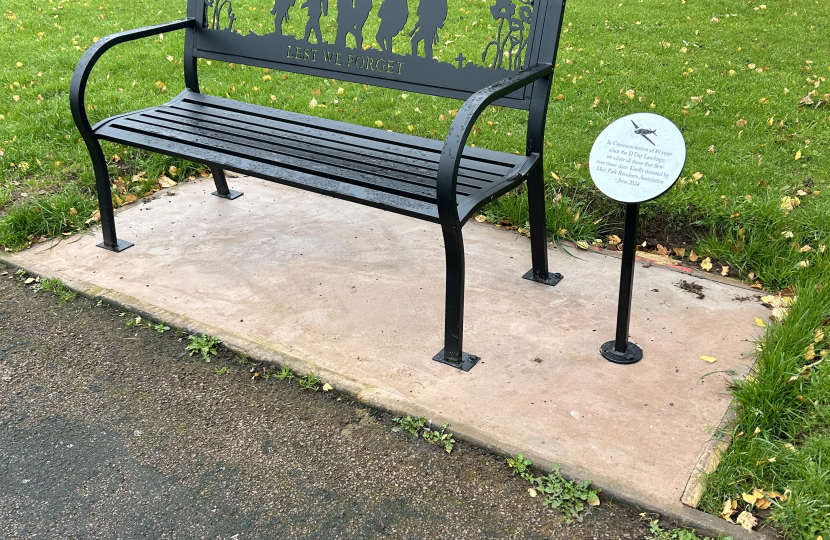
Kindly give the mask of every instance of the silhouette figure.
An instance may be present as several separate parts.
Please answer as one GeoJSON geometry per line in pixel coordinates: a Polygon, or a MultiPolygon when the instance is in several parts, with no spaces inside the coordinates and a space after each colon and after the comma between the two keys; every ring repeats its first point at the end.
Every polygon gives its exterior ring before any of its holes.
{"type": "Polygon", "coordinates": [[[338,29],[335,44],[346,48],[346,38],[348,34],[352,34],[356,42],[356,49],[362,50],[363,46],[363,40],[362,31],[373,5],[372,0],[338,0],[337,5],[338,14],[337,17],[338,29]]]}
{"type": "Polygon", "coordinates": [[[274,6],[271,11],[271,15],[275,15],[275,32],[282,35],[282,24],[289,21],[289,15],[288,10],[295,5],[296,0],[275,0],[274,6]]]}
{"type": "Polygon", "coordinates": [[[433,59],[433,45],[440,44],[440,39],[438,30],[444,26],[448,13],[448,9],[447,0],[420,0],[417,12],[419,19],[415,27],[409,35],[412,39],[412,56],[418,56],[419,43],[423,40],[425,53],[425,57],[429,59],[433,59]]]}
{"type": "Polygon", "coordinates": [[[392,52],[392,39],[400,33],[404,28],[409,17],[409,8],[406,0],[385,0],[379,9],[378,17],[382,20],[378,31],[376,37],[381,49],[386,52],[392,52]]]}
{"type": "Polygon", "coordinates": [[[320,20],[323,15],[328,16],[328,0],[306,0],[301,6],[301,8],[307,8],[309,18],[306,27],[304,40],[309,41],[312,29],[316,35],[317,41],[318,44],[323,42],[322,33],[320,26],[320,20]]]}

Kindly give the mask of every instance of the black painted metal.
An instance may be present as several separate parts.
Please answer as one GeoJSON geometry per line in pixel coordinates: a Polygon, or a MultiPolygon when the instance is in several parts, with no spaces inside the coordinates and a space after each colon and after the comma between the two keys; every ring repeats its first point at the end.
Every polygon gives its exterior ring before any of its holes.
{"type": "Polygon", "coordinates": [[[95,175],[102,229],[104,240],[101,246],[112,251],[119,252],[133,245],[129,242],[119,241],[116,234],[111,189],[106,161],[98,139],[89,123],[85,108],[85,94],[87,81],[96,62],[110,48],[118,44],[175,30],[194,27],[194,21],[189,19],[119,33],[104,37],[89,47],[82,57],[75,70],[70,88],[70,108],[77,127],[90,153],[95,175]]]}
{"type": "Polygon", "coordinates": [[[466,353],[462,354],[460,361],[454,361],[448,360],[445,354],[445,350],[441,350],[433,359],[434,361],[468,372],[482,359],[480,357],[466,353]]]}
{"type": "Polygon", "coordinates": [[[623,241],[623,252],[617,320],[616,335],[615,341],[604,344],[600,351],[604,358],[612,362],[622,364],[633,364],[642,359],[643,355],[642,349],[635,344],[629,342],[630,317],[633,294],[633,284],[636,259],[638,224],[639,226],[639,204],[635,203],[626,205],[625,231],[623,241]],[[613,343],[613,349],[608,345],[613,343]]]}
{"type": "Polygon", "coordinates": [[[622,352],[616,351],[616,341],[610,341],[603,344],[600,349],[600,354],[608,361],[616,364],[625,365],[629,365],[634,364],[642,360],[643,356],[643,350],[637,345],[633,343],[629,343],[625,351],[622,352]]]}
{"type": "Polygon", "coordinates": [[[231,200],[241,197],[245,193],[238,191],[230,190],[228,186],[225,173],[221,168],[215,167],[211,167],[211,173],[218,191],[213,192],[212,195],[231,200]]]}
{"type": "Polygon", "coordinates": [[[522,276],[523,279],[540,283],[552,286],[556,286],[561,282],[564,277],[561,273],[552,273],[550,272],[547,274],[547,278],[536,277],[535,273],[536,272],[532,269],[522,276]]]}
{"type": "Polygon", "coordinates": [[[334,44],[325,43],[319,22],[330,15],[329,0],[307,0],[300,6],[308,16],[303,40],[284,34],[294,0],[273,0],[274,32],[267,35],[243,34],[231,0],[188,0],[188,19],[108,36],[89,48],[76,69],[69,97],[73,115],[91,154],[98,192],[105,248],[118,252],[132,244],[117,239],[106,163],[98,140],[106,140],[203,163],[211,168],[217,190],[214,195],[231,199],[242,195],[228,188],[223,169],[250,175],[441,224],[447,260],[445,348],[435,360],[463,369],[470,369],[479,359],[462,351],[465,270],[462,227],[481,206],[528,181],[533,268],[528,279],[553,285],[562,277],[548,271],[543,172],[544,134],[552,76],[564,8],[564,0],[494,0],[490,10],[497,35],[478,52],[461,53],[449,63],[431,57],[448,17],[447,0],[420,0],[416,11],[411,14],[406,0],[382,0],[377,14],[381,21],[376,37],[380,49],[363,49],[365,25],[372,9],[372,0],[336,0],[338,34],[334,44]],[[443,142],[404,135],[203,95],[199,91],[197,58],[215,59],[466,100],[443,142]],[[99,57],[115,44],[181,29],[185,29],[184,72],[187,89],[165,105],[112,117],[91,128],[85,113],[84,94],[89,75],[99,57]],[[526,156],[519,156],[465,146],[468,136],[484,109],[493,103],[529,110],[526,156]],[[393,50],[395,37],[403,33],[409,36],[412,55],[393,50]],[[469,59],[480,57],[483,65],[469,59]]]}

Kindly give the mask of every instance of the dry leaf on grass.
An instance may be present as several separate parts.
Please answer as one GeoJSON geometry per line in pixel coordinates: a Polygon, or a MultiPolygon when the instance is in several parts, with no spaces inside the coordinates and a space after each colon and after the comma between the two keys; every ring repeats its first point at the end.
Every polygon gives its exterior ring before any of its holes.
{"type": "Polygon", "coordinates": [[[740,513],[735,522],[748,530],[752,531],[757,524],[757,519],[750,513],[746,511],[740,513]]]}
{"type": "Polygon", "coordinates": [[[174,181],[170,178],[164,175],[162,175],[159,179],[159,185],[164,188],[168,188],[177,185],[177,182],[174,181]]]}

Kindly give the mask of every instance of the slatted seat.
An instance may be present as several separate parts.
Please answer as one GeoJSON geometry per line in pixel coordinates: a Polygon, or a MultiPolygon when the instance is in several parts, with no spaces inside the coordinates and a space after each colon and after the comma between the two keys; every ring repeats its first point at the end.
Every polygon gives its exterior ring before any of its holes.
{"type": "Polygon", "coordinates": [[[217,189],[215,195],[231,200],[243,194],[228,187],[225,169],[436,223],[442,229],[447,266],[444,348],[433,360],[469,371],[480,359],[462,351],[465,266],[462,227],[479,208],[524,182],[527,188],[533,267],[523,278],[553,286],[562,278],[548,269],[543,159],[545,126],[565,0],[484,0],[485,5],[457,0],[416,0],[373,0],[309,0],[296,7],[294,0],[248,0],[249,8],[237,17],[230,0],[187,0],[187,19],[106,36],[89,47],[76,68],[70,90],[70,109],[90,153],[96,180],[104,248],[119,253],[133,244],[116,236],[109,169],[99,141],[106,140],[201,163],[210,168],[217,189]],[[198,59],[215,60],[377,86],[440,97],[464,100],[444,141],[435,141],[201,94],[198,76],[198,59]],[[91,126],[86,114],[85,96],[88,77],[99,58],[114,45],[179,30],[185,30],[184,64],[185,91],[165,105],[119,115],[91,126]],[[526,153],[516,155],[468,146],[466,141],[480,115],[492,104],[528,111],[526,153]],[[452,50],[465,40],[451,40],[449,32],[473,36],[477,30],[480,49],[473,51],[452,50]],[[256,18],[269,10],[274,17],[273,32],[256,18]],[[305,30],[285,23],[299,13],[305,18],[305,30]],[[365,30],[371,26],[376,44],[365,30]],[[372,13],[379,20],[369,24],[372,13]]]}
{"type": "MultiPolygon", "coordinates": [[[[186,90],[169,104],[105,120],[93,128],[96,135],[101,139],[187,159],[197,154],[222,168],[362,203],[438,223],[437,196],[437,170],[443,146],[442,142],[257,106],[200,94],[186,90]]],[[[456,191],[461,221],[466,221],[476,208],[520,184],[537,161],[537,155],[520,156],[466,146],[461,160],[456,191]]]]}

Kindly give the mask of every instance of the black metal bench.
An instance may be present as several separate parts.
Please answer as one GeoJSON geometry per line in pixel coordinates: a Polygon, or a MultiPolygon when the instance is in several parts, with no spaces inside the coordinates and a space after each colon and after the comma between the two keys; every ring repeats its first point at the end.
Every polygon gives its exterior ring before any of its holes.
{"type": "Polygon", "coordinates": [[[209,165],[220,197],[234,199],[242,194],[229,189],[223,170],[234,171],[440,224],[443,232],[447,269],[445,320],[445,347],[434,359],[468,371],[479,358],[462,352],[462,341],[465,271],[462,227],[476,210],[527,180],[533,269],[523,277],[554,286],[562,277],[548,270],[543,173],[544,132],[553,71],[564,9],[564,0],[495,0],[489,11],[499,31],[473,63],[460,54],[452,64],[433,59],[433,50],[448,16],[447,0],[421,0],[416,13],[410,15],[406,0],[377,0],[381,22],[376,37],[381,50],[362,47],[364,29],[373,0],[337,0],[337,38],[334,43],[320,42],[320,17],[328,14],[328,0],[309,1],[305,41],[283,33],[283,23],[294,0],[274,0],[275,32],[267,35],[243,34],[233,28],[236,18],[230,0],[188,0],[187,19],[106,36],[90,47],[79,62],[71,84],[70,104],[73,116],[91,154],[96,180],[104,242],[100,246],[119,253],[133,244],[117,238],[107,165],[99,140],[107,140],[209,165]],[[231,62],[464,100],[444,143],[200,94],[196,65],[199,58],[231,62]],[[176,30],[185,30],[184,65],[186,89],[167,104],[109,118],[91,127],[85,112],[84,93],[90,72],[103,53],[117,44],[176,30]],[[521,156],[466,146],[466,140],[482,112],[491,104],[529,110],[526,155],[521,156]],[[393,51],[393,39],[410,28],[412,54],[400,55],[393,51]],[[353,36],[356,48],[348,48],[347,36],[353,36]],[[423,42],[424,57],[418,53],[423,42]]]}

